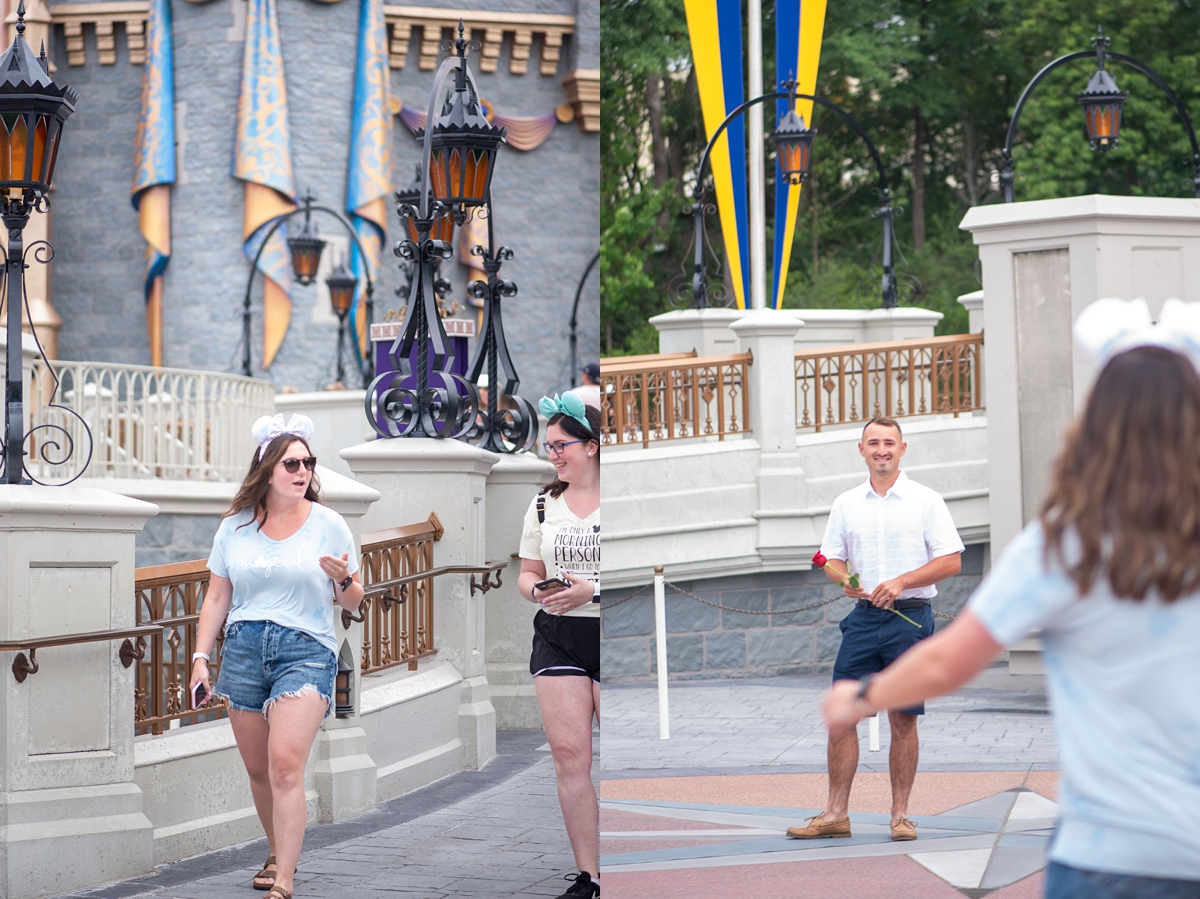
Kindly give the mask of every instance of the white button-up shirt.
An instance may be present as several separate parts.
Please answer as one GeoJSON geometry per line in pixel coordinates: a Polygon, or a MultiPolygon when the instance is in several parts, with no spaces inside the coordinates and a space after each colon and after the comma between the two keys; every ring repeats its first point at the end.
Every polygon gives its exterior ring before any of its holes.
{"type": "MultiPolygon", "coordinates": [[[[875,493],[869,477],[865,483],[838,496],[832,506],[821,548],[826,558],[844,560],[850,572],[860,574],[860,586],[869,593],[880,583],[919,568],[935,558],[963,551],[964,547],[944,500],[935,491],[911,481],[902,470],[885,497],[875,493]]],[[[934,585],[904,590],[899,598],[933,598],[938,594],[934,585]]]]}

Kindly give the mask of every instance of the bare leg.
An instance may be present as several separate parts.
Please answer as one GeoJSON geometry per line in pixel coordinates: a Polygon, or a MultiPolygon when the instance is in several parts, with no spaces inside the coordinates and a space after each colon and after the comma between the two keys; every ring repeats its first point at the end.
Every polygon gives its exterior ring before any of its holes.
{"type": "Polygon", "coordinates": [[[593,702],[596,727],[600,728],[600,686],[599,682],[592,681],[592,688],[593,702]]]}
{"type": "Polygon", "coordinates": [[[891,740],[889,754],[889,766],[892,791],[892,821],[907,815],[908,803],[917,770],[919,753],[919,741],[917,727],[917,716],[894,711],[888,711],[891,733],[891,740]]]}
{"type": "Polygon", "coordinates": [[[274,845],[277,862],[276,884],[290,892],[293,888],[294,872],[302,846],[307,815],[304,782],[304,768],[327,708],[327,701],[315,692],[306,691],[300,695],[278,699],[270,711],[270,733],[268,746],[270,781],[273,810],[274,845]]]}
{"type": "Polygon", "coordinates": [[[831,736],[828,741],[827,754],[827,762],[829,781],[829,791],[823,819],[830,820],[848,816],[848,802],[854,776],[856,772],[859,758],[858,733],[852,728],[849,732],[836,739],[831,736]]]}
{"type": "Polygon", "coordinates": [[[567,832],[578,868],[592,875],[598,875],[598,801],[591,777],[592,755],[592,721],[598,714],[594,697],[599,687],[586,677],[574,676],[539,676],[534,679],[542,719],[555,763],[558,795],[567,832]]]}
{"type": "Polygon", "coordinates": [[[269,776],[268,747],[269,725],[267,719],[257,712],[230,709],[229,716],[238,749],[249,777],[252,795],[256,810],[270,847],[269,855],[276,855],[276,844],[274,835],[272,795],[269,776]]]}

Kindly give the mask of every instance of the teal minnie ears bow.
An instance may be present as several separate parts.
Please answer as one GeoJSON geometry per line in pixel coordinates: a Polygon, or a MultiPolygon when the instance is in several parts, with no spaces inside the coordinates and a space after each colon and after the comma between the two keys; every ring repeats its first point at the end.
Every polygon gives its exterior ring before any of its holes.
{"type": "Polygon", "coordinates": [[[543,396],[539,402],[539,410],[548,418],[559,413],[567,415],[578,421],[590,430],[591,426],[587,419],[584,402],[577,395],[567,393],[560,396],[556,393],[553,399],[543,396]]]}

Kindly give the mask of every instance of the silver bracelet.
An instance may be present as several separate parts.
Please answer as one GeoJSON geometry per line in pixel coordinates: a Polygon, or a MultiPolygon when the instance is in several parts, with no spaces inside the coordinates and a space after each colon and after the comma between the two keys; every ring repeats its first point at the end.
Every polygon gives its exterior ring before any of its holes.
{"type": "Polygon", "coordinates": [[[210,655],[205,652],[197,651],[193,653],[192,658],[193,664],[197,659],[202,659],[206,661],[206,663],[211,661],[210,655]]]}

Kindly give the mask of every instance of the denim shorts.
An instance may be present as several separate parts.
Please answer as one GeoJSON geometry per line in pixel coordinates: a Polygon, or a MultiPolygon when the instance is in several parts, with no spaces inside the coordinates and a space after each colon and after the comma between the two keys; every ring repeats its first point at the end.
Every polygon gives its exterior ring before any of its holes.
{"type": "Polygon", "coordinates": [[[217,697],[226,698],[233,709],[260,712],[266,717],[276,700],[312,691],[327,700],[326,718],[332,710],[337,663],[333,652],[306,634],[269,621],[242,620],[228,626],[222,647],[218,681],[213,691],[217,697]]]}
{"type": "MultiPolygon", "coordinates": [[[[843,639],[834,665],[833,680],[861,678],[868,674],[879,672],[920,640],[932,635],[935,626],[931,604],[922,608],[901,610],[910,621],[888,609],[856,605],[840,623],[843,639]]],[[[924,703],[914,707],[895,710],[907,714],[924,714],[924,703]]]]}
{"type": "Polygon", "coordinates": [[[1051,861],[1047,870],[1044,896],[1048,899],[1200,899],[1200,880],[1178,880],[1086,870],[1051,861]]]}

